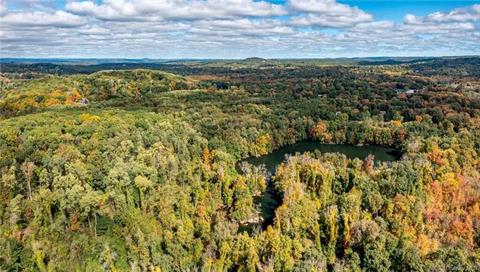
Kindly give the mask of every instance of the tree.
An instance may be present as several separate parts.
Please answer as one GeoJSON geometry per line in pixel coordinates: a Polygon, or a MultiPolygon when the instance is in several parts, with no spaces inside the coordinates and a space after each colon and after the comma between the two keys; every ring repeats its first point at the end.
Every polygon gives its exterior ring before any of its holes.
{"type": "Polygon", "coordinates": [[[35,164],[32,162],[25,162],[21,164],[21,169],[27,182],[28,196],[29,200],[32,200],[32,188],[31,184],[33,175],[33,172],[35,168],[35,164]]]}

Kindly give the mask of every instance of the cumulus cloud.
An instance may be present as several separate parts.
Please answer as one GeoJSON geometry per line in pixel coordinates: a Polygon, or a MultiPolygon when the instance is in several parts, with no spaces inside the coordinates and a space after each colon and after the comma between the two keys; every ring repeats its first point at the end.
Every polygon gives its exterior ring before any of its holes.
{"type": "Polygon", "coordinates": [[[22,26],[29,27],[42,26],[65,27],[77,27],[83,25],[87,22],[85,18],[66,12],[62,11],[57,11],[53,13],[48,13],[40,11],[35,11],[31,12],[12,12],[4,14],[0,19],[0,25],[11,26],[22,26]]]}
{"type": "Polygon", "coordinates": [[[371,15],[364,13],[353,15],[327,15],[323,14],[321,15],[315,14],[311,14],[293,17],[291,20],[292,25],[299,26],[309,26],[314,25],[312,26],[332,27],[337,28],[348,27],[356,25],[356,24],[371,21],[372,19],[371,15]]]}
{"type": "Polygon", "coordinates": [[[87,26],[89,27],[80,28],[78,32],[79,34],[86,35],[92,35],[103,36],[110,35],[111,33],[111,32],[108,28],[96,26],[87,26]]]}
{"type": "Polygon", "coordinates": [[[332,14],[342,14],[351,13],[355,9],[359,8],[353,8],[347,5],[336,2],[336,0],[289,0],[288,3],[291,8],[298,11],[311,13],[332,14]]]}
{"type": "Polygon", "coordinates": [[[54,1],[48,0],[11,0],[15,5],[15,7],[20,8],[24,10],[35,10],[48,11],[52,11],[54,7],[54,1]]]}
{"type": "Polygon", "coordinates": [[[447,13],[441,12],[435,12],[423,17],[410,14],[407,14],[404,18],[405,24],[415,25],[430,24],[443,23],[468,22],[472,22],[480,20],[480,4],[476,4],[469,7],[456,9],[452,11],[447,13]]]}
{"type": "Polygon", "coordinates": [[[288,0],[289,6],[293,11],[307,13],[292,17],[291,22],[293,25],[302,26],[307,26],[311,25],[329,27],[348,27],[360,23],[368,22],[373,20],[372,15],[365,12],[359,8],[339,3],[335,0],[288,0]]]}
{"type": "Polygon", "coordinates": [[[410,14],[405,15],[404,20],[404,29],[421,33],[446,33],[458,31],[472,31],[476,29],[474,22],[480,20],[480,5],[472,5],[472,6],[463,8],[455,9],[449,12],[436,12],[429,14],[426,16],[417,16],[410,14]]]}
{"type": "Polygon", "coordinates": [[[0,16],[2,16],[7,13],[6,1],[4,0],[0,0],[0,16]]]}
{"type": "Polygon", "coordinates": [[[293,34],[294,30],[291,28],[283,25],[280,21],[274,20],[251,20],[243,18],[245,19],[229,20],[204,20],[196,22],[189,33],[193,34],[209,36],[213,35],[225,37],[234,36],[258,36],[281,35],[293,34]]]}
{"type": "Polygon", "coordinates": [[[356,25],[350,29],[352,31],[368,33],[373,32],[379,33],[380,32],[390,31],[396,26],[394,22],[385,20],[383,21],[379,21],[363,23],[360,23],[356,25]]]}
{"type": "Polygon", "coordinates": [[[406,23],[402,28],[411,32],[424,33],[446,33],[460,31],[472,31],[476,29],[474,24],[469,22],[453,22],[437,24],[428,22],[424,23],[406,23]]]}
{"type": "Polygon", "coordinates": [[[67,4],[66,8],[71,12],[80,15],[90,15],[102,20],[117,20],[121,21],[140,20],[171,19],[169,20],[182,19],[192,20],[199,19],[212,19],[227,18],[239,16],[273,16],[286,14],[286,10],[283,6],[269,3],[264,1],[240,0],[225,0],[221,1],[213,0],[168,0],[164,1],[144,0],[106,0],[101,4],[97,4],[92,1],[74,2],[67,4]]]}

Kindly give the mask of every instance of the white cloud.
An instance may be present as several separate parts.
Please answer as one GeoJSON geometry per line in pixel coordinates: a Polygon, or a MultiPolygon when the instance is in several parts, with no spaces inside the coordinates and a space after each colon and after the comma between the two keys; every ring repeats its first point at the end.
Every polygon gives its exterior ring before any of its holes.
{"type": "Polygon", "coordinates": [[[350,31],[360,32],[365,33],[369,33],[373,32],[377,33],[387,31],[391,31],[397,25],[391,21],[373,21],[375,22],[360,23],[351,28],[350,31]]]}
{"type": "Polygon", "coordinates": [[[359,23],[369,22],[373,20],[373,18],[371,14],[365,12],[359,8],[339,3],[335,0],[288,0],[289,6],[293,11],[307,13],[292,17],[291,22],[293,25],[302,26],[308,26],[310,25],[328,27],[337,27],[339,28],[352,26],[359,23]]]}
{"type": "Polygon", "coordinates": [[[426,33],[449,33],[459,31],[474,31],[476,28],[474,23],[480,19],[480,5],[475,5],[463,8],[455,9],[447,13],[443,12],[436,12],[429,14],[426,16],[417,16],[410,14],[405,15],[404,20],[404,29],[411,32],[426,33]]]}
{"type": "Polygon", "coordinates": [[[98,5],[91,1],[76,2],[68,3],[65,8],[72,13],[84,16],[85,15],[89,15],[104,20],[117,20],[122,21],[139,20],[140,13],[132,2],[120,0],[118,1],[106,1],[104,4],[98,5]]]}
{"type": "Polygon", "coordinates": [[[54,1],[50,0],[9,0],[13,2],[15,7],[18,8],[25,10],[28,10],[53,11],[54,3],[54,1]]]}
{"type": "Polygon", "coordinates": [[[403,30],[408,31],[414,33],[447,33],[469,31],[475,31],[475,24],[468,22],[450,22],[448,23],[442,23],[438,24],[432,23],[417,23],[415,24],[411,23],[407,23],[403,26],[403,30]]]}
{"type": "Polygon", "coordinates": [[[111,34],[111,31],[108,29],[103,27],[95,26],[89,26],[87,27],[86,27],[79,29],[78,33],[80,34],[87,35],[98,35],[103,36],[111,34]]]}
{"type": "Polygon", "coordinates": [[[40,11],[34,11],[32,12],[12,12],[4,14],[0,19],[0,25],[5,26],[19,26],[30,27],[41,26],[64,27],[77,27],[83,25],[87,22],[85,18],[62,11],[57,11],[53,13],[48,13],[40,11]]]}
{"type": "Polygon", "coordinates": [[[131,20],[159,20],[164,19],[168,20],[183,19],[191,20],[200,19],[211,19],[228,18],[242,16],[273,16],[286,14],[286,9],[282,6],[262,1],[242,0],[225,0],[221,1],[215,0],[168,0],[164,1],[144,0],[105,0],[103,4],[98,5],[91,1],[76,2],[72,2],[66,5],[67,10],[76,14],[93,16],[99,19],[104,20],[133,21],[131,20]]]}
{"type": "Polygon", "coordinates": [[[2,15],[6,14],[7,10],[6,1],[4,0],[0,0],[0,16],[4,16],[2,15]]]}
{"type": "Polygon", "coordinates": [[[411,14],[407,14],[404,18],[405,24],[415,25],[428,24],[460,22],[472,22],[480,20],[480,5],[476,4],[469,7],[456,9],[451,11],[447,13],[441,12],[435,12],[428,15],[424,17],[416,16],[411,14]]]}
{"type": "Polygon", "coordinates": [[[289,0],[288,2],[290,7],[294,10],[304,12],[310,13],[333,14],[346,14],[351,12],[353,8],[347,5],[336,2],[336,0],[289,0]]]}
{"type": "Polygon", "coordinates": [[[341,28],[353,26],[357,24],[371,21],[372,19],[371,15],[364,13],[360,13],[355,15],[329,15],[321,14],[323,15],[311,14],[299,16],[296,16],[291,19],[291,24],[297,26],[311,26],[309,25],[327,27],[341,28]]]}
{"type": "Polygon", "coordinates": [[[236,20],[203,20],[195,23],[189,33],[208,36],[212,35],[225,37],[232,36],[260,36],[283,35],[293,34],[294,30],[291,28],[284,25],[279,21],[275,20],[260,20],[238,19],[236,20]]]}

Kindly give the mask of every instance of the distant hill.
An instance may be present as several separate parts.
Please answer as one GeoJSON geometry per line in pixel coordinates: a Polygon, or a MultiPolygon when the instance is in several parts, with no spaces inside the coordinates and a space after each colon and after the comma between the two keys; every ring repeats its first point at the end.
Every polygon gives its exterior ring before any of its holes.
{"type": "Polygon", "coordinates": [[[382,60],[363,60],[358,62],[359,65],[390,65],[409,64],[430,61],[434,60],[434,58],[420,58],[416,59],[411,59],[413,60],[405,59],[390,59],[382,60]]]}
{"type": "Polygon", "coordinates": [[[32,112],[54,107],[74,107],[83,106],[91,102],[118,101],[130,101],[143,99],[153,94],[179,90],[191,89],[195,87],[195,82],[174,74],[158,71],[137,69],[128,71],[116,70],[112,70],[102,71],[87,75],[62,76],[48,75],[37,79],[25,80],[18,84],[5,84],[0,93],[0,114],[8,116],[14,114],[21,114],[27,112],[32,112]]]}
{"type": "Polygon", "coordinates": [[[267,59],[258,57],[252,57],[244,59],[244,61],[251,61],[249,62],[258,61],[267,61],[267,59]]]}

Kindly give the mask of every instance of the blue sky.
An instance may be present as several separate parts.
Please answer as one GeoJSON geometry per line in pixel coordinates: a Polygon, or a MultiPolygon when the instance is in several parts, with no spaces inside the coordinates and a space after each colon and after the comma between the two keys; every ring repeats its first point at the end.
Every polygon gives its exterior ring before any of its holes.
{"type": "Polygon", "coordinates": [[[405,1],[399,0],[390,1],[368,0],[340,1],[339,2],[357,6],[366,11],[374,14],[375,18],[379,20],[393,20],[398,22],[402,21],[405,14],[412,14],[420,16],[424,16],[437,11],[448,12],[454,9],[473,5],[480,2],[476,1],[450,1],[420,0],[416,1],[406,0],[405,1]]]}
{"type": "Polygon", "coordinates": [[[475,55],[480,54],[480,1],[446,1],[308,0],[156,0],[0,0],[0,57],[44,57],[146,58],[242,58],[254,56],[270,58],[322,58],[341,57],[475,55]]]}

